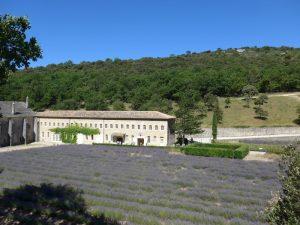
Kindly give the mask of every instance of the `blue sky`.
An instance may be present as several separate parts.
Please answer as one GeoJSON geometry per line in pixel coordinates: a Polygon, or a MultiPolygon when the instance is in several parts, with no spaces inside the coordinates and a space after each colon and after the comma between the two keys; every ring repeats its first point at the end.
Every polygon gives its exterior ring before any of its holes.
{"type": "Polygon", "coordinates": [[[8,13],[16,16],[27,15],[31,21],[32,29],[27,33],[37,38],[43,50],[43,58],[31,64],[33,66],[46,65],[52,63],[58,63],[70,60],[74,62],[102,60],[108,58],[134,59],[144,57],[160,57],[184,53],[188,50],[197,52],[222,48],[249,46],[284,46],[300,47],[300,0],[294,0],[151,0],[73,0],[0,0],[0,14],[8,13]]]}

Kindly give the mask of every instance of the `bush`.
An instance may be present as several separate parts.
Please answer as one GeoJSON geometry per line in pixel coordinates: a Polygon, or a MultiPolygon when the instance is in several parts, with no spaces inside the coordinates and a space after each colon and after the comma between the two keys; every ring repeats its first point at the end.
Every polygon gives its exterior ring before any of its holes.
{"type": "Polygon", "coordinates": [[[249,147],[245,145],[241,145],[221,144],[201,144],[197,143],[197,144],[190,145],[186,147],[181,148],[181,149],[185,154],[198,156],[213,157],[230,158],[243,159],[249,152],[249,147]]]}
{"type": "Polygon", "coordinates": [[[286,147],[279,165],[280,171],[280,179],[282,190],[278,195],[274,197],[267,209],[267,216],[268,222],[272,225],[293,225],[300,224],[300,151],[296,150],[294,146],[286,147]]]}
{"type": "Polygon", "coordinates": [[[26,185],[20,187],[16,189],[4,189],[3,193],[0,198],[0,225],[13,225],[17,224],[28,225],[75,225],[81,224],[90,225],[118,225],[118,222],[104,217],[103,214],[95,216],[88,213],[86,205],[81,192],[67,185],[60,185],[56,186],[51,184],[41,184],[40,186],[26,185]]]}

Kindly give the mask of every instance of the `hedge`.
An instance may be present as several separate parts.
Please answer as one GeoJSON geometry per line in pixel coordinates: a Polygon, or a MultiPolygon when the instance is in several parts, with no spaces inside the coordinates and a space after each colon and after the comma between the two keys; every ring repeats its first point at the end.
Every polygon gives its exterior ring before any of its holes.
{"type": "Polygon", "coordinates": [[[194,143],[188,146],[198,147],[202,147],[217,148],[232,149],[236,149],[240,147],[242,145],[238,144],[224,143],[210,143],[212,144],[206,143],[194,143]]]}
{"type": "Polygon", "coordinates": [[[194,144],[189,146],[183,147],[181,149],[185,154],[190,155],[200,156],[211,157],[232,158],[239,159],[243,159],[249,152],[249,147],[244,145],[237,145],[219,144],[194,144]]]}

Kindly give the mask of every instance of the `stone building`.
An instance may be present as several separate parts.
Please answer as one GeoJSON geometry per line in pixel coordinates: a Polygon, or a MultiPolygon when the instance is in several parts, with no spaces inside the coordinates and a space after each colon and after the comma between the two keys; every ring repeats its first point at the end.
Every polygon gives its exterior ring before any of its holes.
{"type": "Polygon", "coordinates": [[[50,142],[61,142],[59,135],[52,132],[51,129],[59,127],[64,127],[77,124],[79,126],[99,129],[99,134],[87,136],[78,135],[77,139],[77,143],[81,144],[104,143],[122,143],[132,145],[165,146],[173,144],[175,139],[174,128],[175,117],[156,111],[100,111],[70,110],[59,110],[57,111],[50,111],[38,112],[36,115],[36,122],[38,137],[37,141],[50,142]]]}
{"type": "Polygon", "coordinates": [[[34,122],[34,113],[28,106],[28,98],[26,98],[26,102],[1,101],[0,102],[0,147],[28,143],[35,141],[34,122]]]}

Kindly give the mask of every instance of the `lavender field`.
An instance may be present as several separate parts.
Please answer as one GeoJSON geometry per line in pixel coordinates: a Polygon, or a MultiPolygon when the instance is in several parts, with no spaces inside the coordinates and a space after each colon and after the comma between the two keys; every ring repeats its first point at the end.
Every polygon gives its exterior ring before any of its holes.
{"type": "Polygon", "coordinates": [[[64,146],[0,153],[0,165],[4,170],[0,177],[0,188],[17,186],[21,184],[37,184],[43,182],[69,184],[84,190],[84,195],[91,210],[100,211],[127,224],[136,224],[151,225],[162,224],[167,225],[171,224],[182,225],[202,224],[215,225],[228,224],[245,225],[251,224],[256,225],[265,224],[263,210],[271,196],[271,192],[277,190],[279,186],[276,176],[277,170],[277,164],[268,162],[254,162],[239,160],[215,158],[209,158],[172,154],[163,149],[155,148],[136,148],[108,146],[68,145],[64,146]]]}

